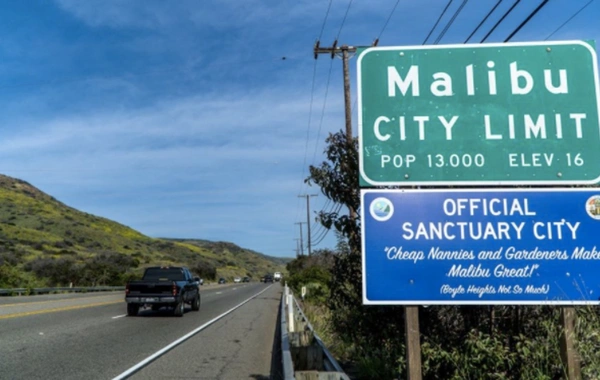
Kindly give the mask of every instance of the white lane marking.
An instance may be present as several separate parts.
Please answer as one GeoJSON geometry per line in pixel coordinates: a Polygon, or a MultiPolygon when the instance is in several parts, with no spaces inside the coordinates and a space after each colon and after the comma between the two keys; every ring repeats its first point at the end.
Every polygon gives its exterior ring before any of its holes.
{"type": "Polygon", "coordinates": [[[121,380],[126,378],[141,369],[167,352],[190,338],[196,334],[242,306],[266,291],[273,285],[268,287],[237,305],[220,315],[200,326],[194,330],[161,349],[127,370],[113,378],[113,380],[121,380]]]}
{"type": "Polygon", "coordinates": [[[218,294],[222,294],[222,292],[216,292],[215,294],[220,295],[218,294]]]}
{"type": "Polygon", "coordinates": [[[121,318],[126,316],[128,314],[123,314],[125,315],[121,315],[112,317],[112,319],[116,319],[121,318]]]}
{"type": "Polygon", "coordinates": [[[237,287],[235,287],[231,290],[237,290],[237,287]]]}

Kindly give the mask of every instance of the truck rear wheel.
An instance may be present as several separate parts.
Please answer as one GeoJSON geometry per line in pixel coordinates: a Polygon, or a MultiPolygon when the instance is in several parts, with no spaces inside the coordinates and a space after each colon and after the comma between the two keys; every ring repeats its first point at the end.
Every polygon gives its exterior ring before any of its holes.
{"type": "Polygon", "coordinates": [[[183,316],[185,309],[185,303],[182,298],[182,300],[178,303],[177,303],[174,309],[174,316],[181,317],[183,316]]]}
{"type": "Polygon", "coordinates": [[[130,316],[137,316],[137,315],[139,311],[139,305],[131,303],[128,303],[127,306],[127,315],[130,316]]]}
{"type": "Polygon", "coordinates": [[[192,303],[191,307],[193,311],[198,311],[200,310],[200,306],[201,302],[200,296],[201,295],[197,294],[192,303]]]}

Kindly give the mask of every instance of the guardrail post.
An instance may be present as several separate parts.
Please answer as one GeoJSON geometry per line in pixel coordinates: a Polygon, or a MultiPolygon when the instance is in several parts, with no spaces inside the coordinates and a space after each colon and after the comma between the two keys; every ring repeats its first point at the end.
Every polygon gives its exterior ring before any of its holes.
{"type": "Polygon", "coordinates": [[[293,301],[293,294],[292,296],[291,294],[287,296],[287,312],[288,330],[290,333],[295,331],[294,326],[295,322],[294,318],[293,301]]]}
{"type": "Polygon", "coordinates": [[[282,324],[282,350],[284,374],[286,380],[294,379],[299,380],[350,380],[341,367],[333,357],[316,333],[290,290],[289,296],[282,295],[286,300],[281,302],[282,324]],[[287,311],[285,308],[287,301],[287,311]]]}
{"type": "Polygon", "coordinates": [[[293,362],[290,349],[289,340],[288,329],[289,321],[286,321],[286,308],[287,296],[283,295],[281,302],[280,311],[281,323],[280,327],[281,337],[282,362],[283,376],[283,380],[295,380],[293,362]]]}
{"type": "Polygon", "coordinates": [[[290,348],[295,369],[304,371],[309,370],[315,370],[320,371],[323,367],[323,352],[322,347],[316,344],[313,331],[309,330],[290,333],[290,348]]]}

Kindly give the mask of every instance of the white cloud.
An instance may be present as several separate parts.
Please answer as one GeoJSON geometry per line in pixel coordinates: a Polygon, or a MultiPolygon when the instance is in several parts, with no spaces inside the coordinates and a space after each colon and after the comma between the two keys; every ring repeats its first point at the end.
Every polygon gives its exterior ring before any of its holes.
{"type": "MultiPolygon", "coordinates": [[[[307,143],[306,136],[309,94],[295,93],[282,86],[242,93],[205,94],[160,101],[150,106],[114,111],[103,109],[92,110],[86,114],[59,114],[48,120],[35,120],[19,127],[15,133],[0,140],[0,172],[24,179],[73,207],[118,221],[153,236],[193,237],[236,241],[230,234],[239,232],[240,244],[252,245],[254,241],[278,234],[288,235],[295,220],[297,200],[295,196],[300,188],[302,168],[307,143]],[[274,230],[262,227],[270,224],[274,230]]],[[[340,111],[327,115],[321,141],[329,128],[337,131],[341,125],[342,101],[329,100],[331,106],[340,111]]],[[[310,163],[316,138],[314,124],[308,146],[308,159],[310,163]]]]}
{"type": "Polygon", "coordinates": [[[250,25],[259,25],[264,22],[286,24],[292,19],[302,19],[322,9],[323,5],[313,1],[303,0],[292,0],[266,2],[261,0],[224,0],[214,1],[178,0],[175,7],[172,2],[153,0],[130,0],[126,1],[112,0],[56,0],[57,4],[63,9],[89,25],[95,27],[128,28],[153,28],[170,27],[189,22],[199,27],[207,27],[219,29],[226,29],[239,28],[250,25]]]}
{"type": "Polygon", "coordinates": [[[120,1],[110,0],[88,0],[84,1],[70,0],[56,0],[57,4],[62,7],[65,11],[69,12],[89,25],[95,27],[105,26],[114,27],[149,28],[162,25],[173,22],[173,13],[171,8],[167,2],[161,2],[141,0],[120,1]]]}

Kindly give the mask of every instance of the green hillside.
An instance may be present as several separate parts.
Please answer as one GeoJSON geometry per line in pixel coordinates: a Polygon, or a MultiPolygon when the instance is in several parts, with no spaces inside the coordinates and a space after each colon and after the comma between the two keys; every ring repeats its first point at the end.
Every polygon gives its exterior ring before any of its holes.
{"type": "Polygon", "coordinates": [[[283,271],[286,260],[267,256],[237,246],[231,243],[199,240],[163,239],[151,238],[116,222],[79,211],[60,202],[24,181],[0,175],[0,288],[54,286],[64,286],[123,285],[128,279],[139,276],[145,266],[172,264],[187,265],[197,274],[209,280],[219,277],[248,276],[258,278],[266,272],[283,271]]]}
{"type": "Polygon", "coordinates": [[[164,239],[169,241],[199,249],[205,252],[211,252],[206,255],[217,260],[219,264],[218,271],[219,276],[229,277],[242,276],[248,276],[257,279],[267,273],[272,273],[278,271],[283,272],[286,264],[292,260],[287,258],[278,258],[269,256],[250,250],[242,248],[232,243],[226,242],[217,242],[195,239],[164,239]]]}

